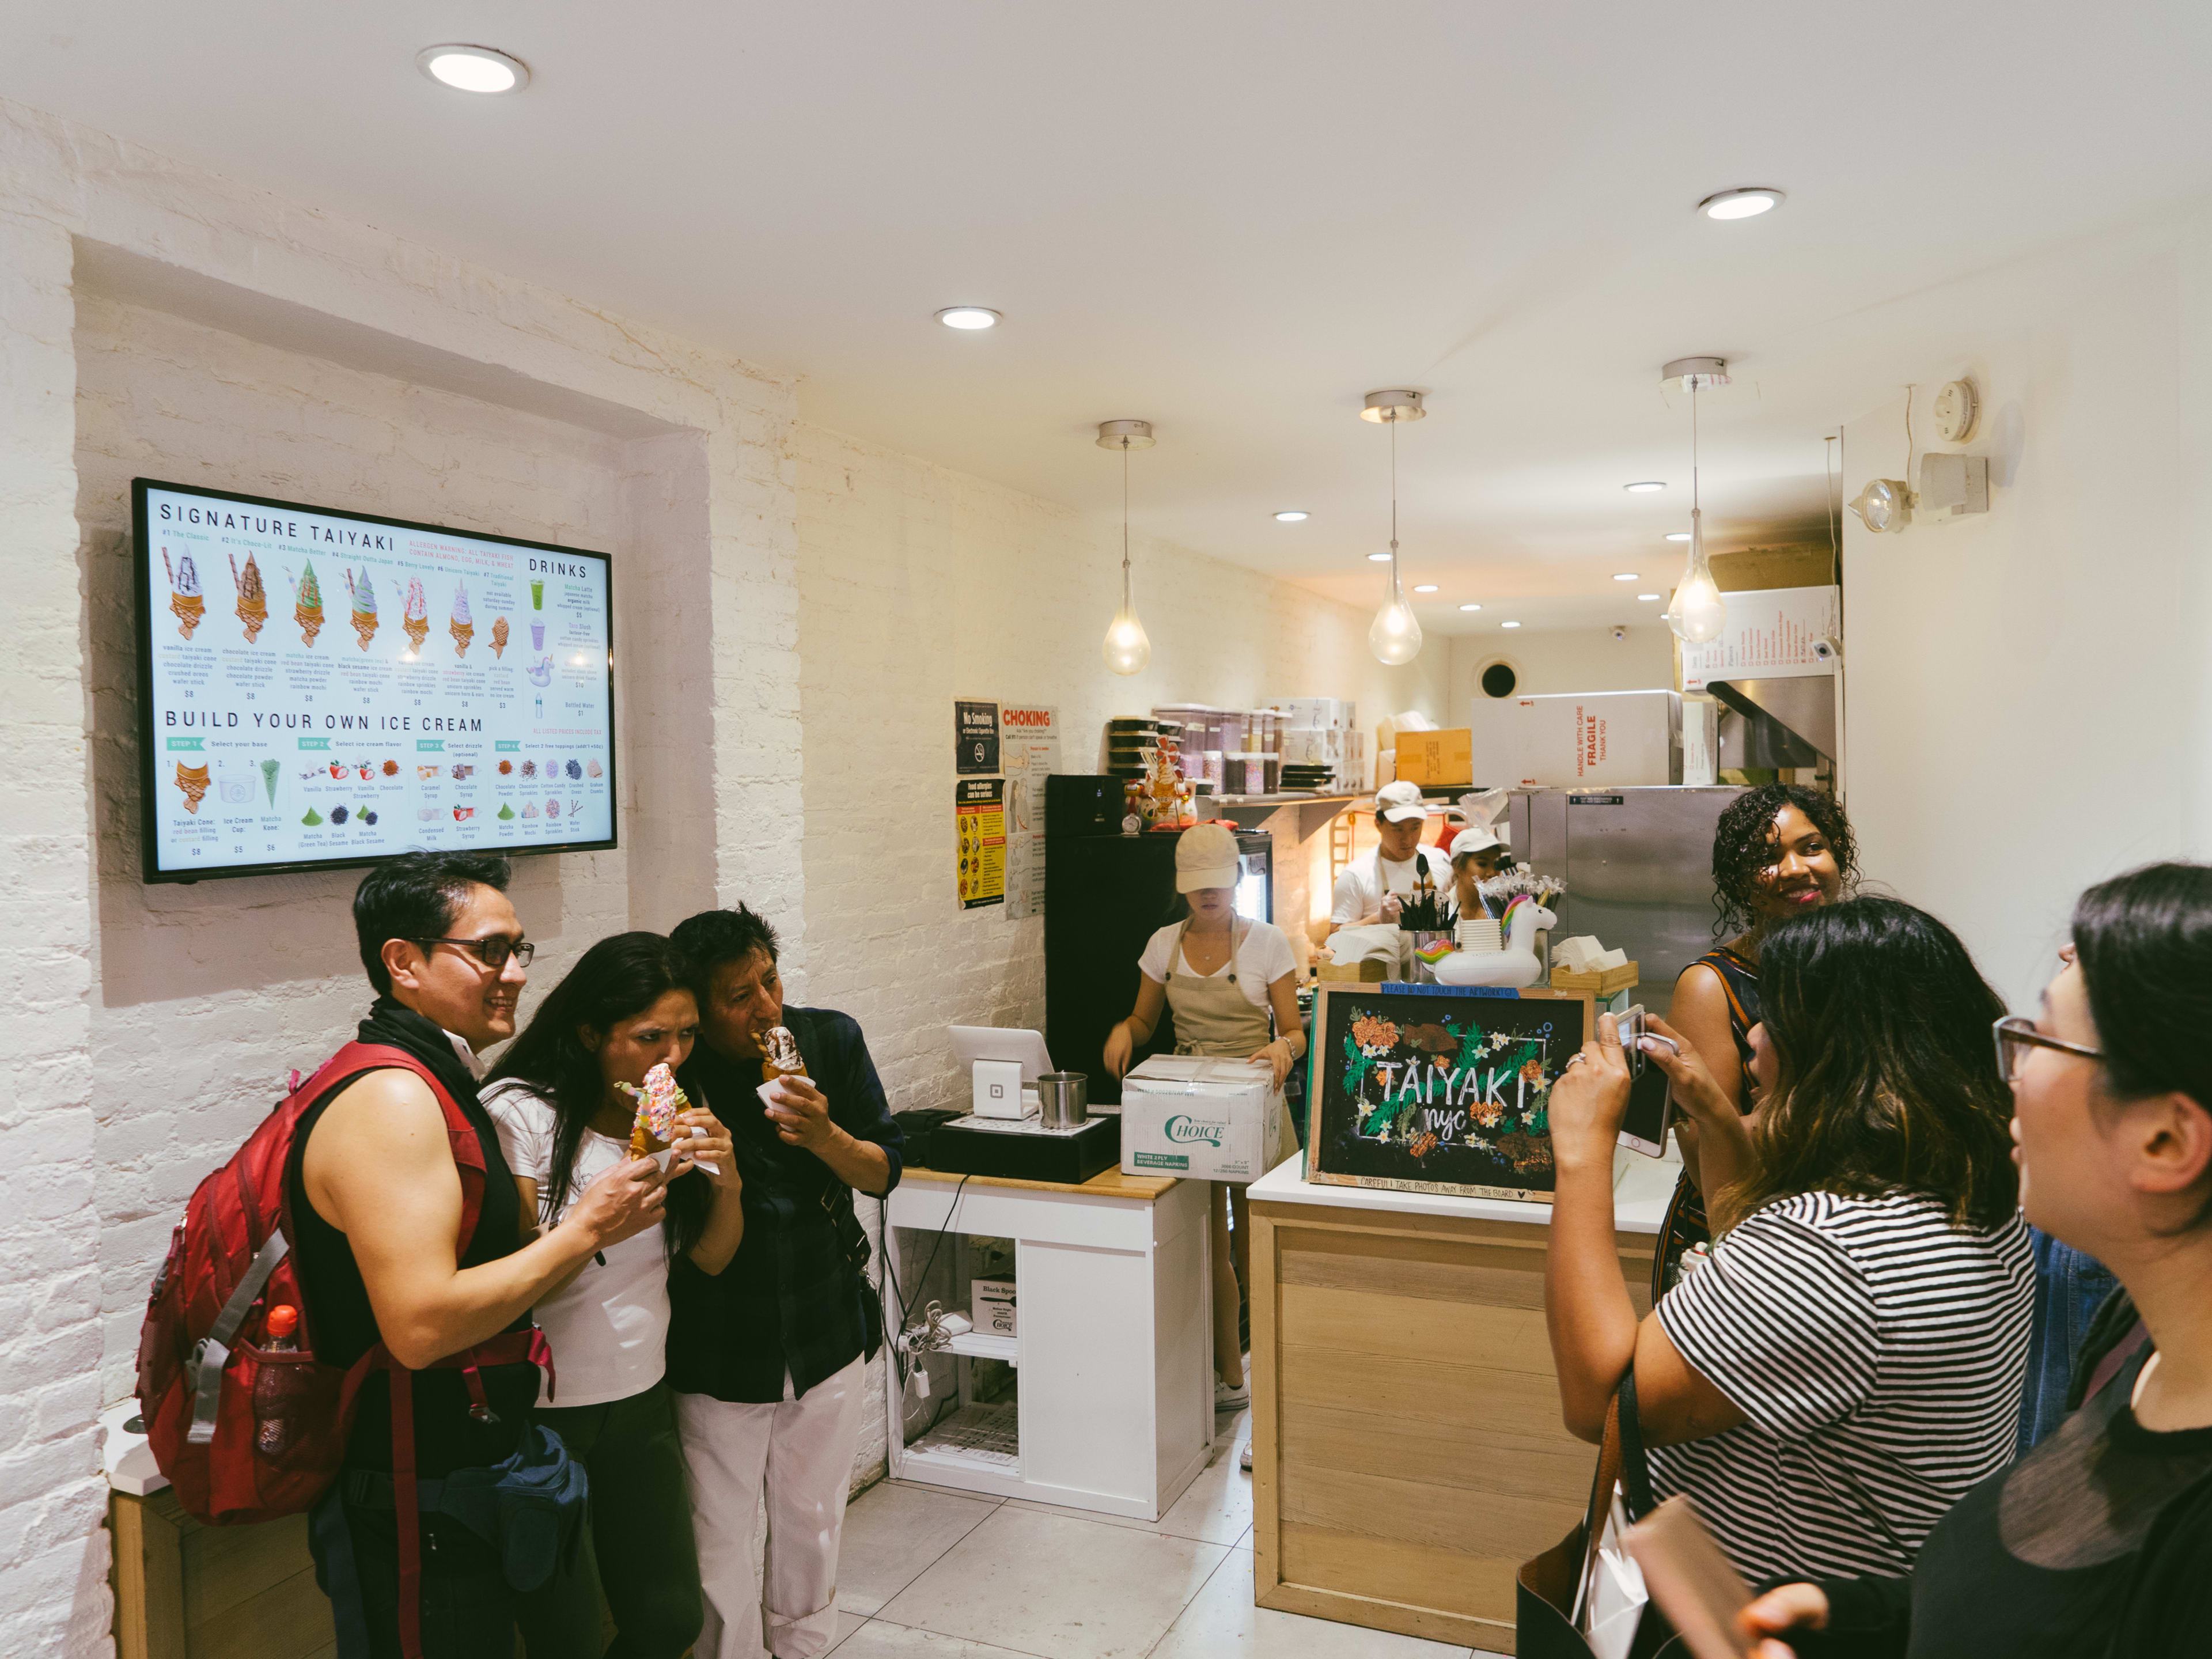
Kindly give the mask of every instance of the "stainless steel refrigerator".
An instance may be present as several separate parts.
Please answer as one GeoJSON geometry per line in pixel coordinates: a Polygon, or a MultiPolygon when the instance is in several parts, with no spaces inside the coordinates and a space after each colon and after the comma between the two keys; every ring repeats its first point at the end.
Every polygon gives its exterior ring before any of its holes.
{"type": "Polygon", "coordinates": [[[1598,789],[1557,787],[1515,790],[1510,805],[1511,852],[1517,861],[1565,880],[1566,891],[1555,907],[1561,923],[1553,938],[1594,934],[1606,948],[1621,948],[1640,968],[1638,999],[1662,1013],[1679,972],[1716,942],[1712,928],[1717,917],[1710,862],[1718,815],[1743,791],[1736,787],[1641,786],[1598,789]]]}

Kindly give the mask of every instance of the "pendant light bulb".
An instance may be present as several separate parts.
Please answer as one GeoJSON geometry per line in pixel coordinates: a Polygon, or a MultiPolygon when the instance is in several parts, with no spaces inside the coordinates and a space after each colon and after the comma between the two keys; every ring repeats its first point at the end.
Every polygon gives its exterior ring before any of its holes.
{"type": "Polygon", "coordinates": [[[1698,471],[1697,401],[1700,379],[1694,376],[1688,379],[1692,413],[1692,507],[1688,557],[1683,575],[1663,616],[1670,629],[1685,644],[1705,644],[1719,636],[1727,622],[1727,606],[1712,574],[1702,539],[1701,509],[1698,503],[1698,471]]]}
{"type": "Polygon", "coordinates": [[[1102,657],[1107,667],[1115,674],[1125,677],[1137,674],[1147,666],[1151,655],[1150,641],[1133,605],[1129,550],[1128,492],[1128,457],[1133,435],[1140,435],[1143,447],[1150,446],[1150,426],[1145,422],[1107,423],[1117,427],[1142,427],[1141,435],[1121,429],[1110,434],[1102,426],[1101,444],[1113,437],[1123,457],[1124,504],[1121,602],[1102,642],[1102,657]]]}
{"type": "Polygon", "coordinates": [[[1378,661],[1389,665],[1402,665],[1416,657],[1423,642],[1422,631],[1414,612],[1401,590],[1394,561],[1385,601],[1371,624],[1368,638],[1371,652],[1378,661]]]}
{"type": "Polygon", "coordinates": [[[1372,655],[1385,665],[1402,665],[1414,659],[1424,641],[1419,623],[1401,588],[1398,558],[1395,437],[1397,422],[1403,418],[1419,418],[1419,405],[1415,403],[1412,416],[1395,406],[1376,417],[1389,425],[1391,434],[1391,507],[1392,520],[1389,573],[1384,602],[1370,626],[1368,639],[1372,655]]]}
{"type": "Polygon", "coordinates": [[[1691,549],[1684,575],[1675,589],[1664,617],[1671,629],[1686,644],[1704,644],[1719,636],[1727,622],[1726,603],[1714,578],[1703,545],[1699,513],[1693,507],[1691,549]]]}

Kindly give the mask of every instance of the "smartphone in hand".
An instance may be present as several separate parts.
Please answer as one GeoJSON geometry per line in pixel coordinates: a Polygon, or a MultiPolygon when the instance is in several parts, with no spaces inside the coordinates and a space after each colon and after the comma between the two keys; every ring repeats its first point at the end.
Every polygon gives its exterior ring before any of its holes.
{"type": "Polygon", "coordinates": [[[1644,1155],[1656,1158],[1663,1155],[1670,1116],[1670,1082],[1662,1069],[1650,1063],[1641,1044],[1647,1036],[1658,1042],[1669,1041],[1648,1030],[1644,1007],[1637,1004],[1616,1019],[1625,1062],[1632,1079],[1631,1091],[1620,1135],[1622,1142],[1644,1155]]]}
{"type": "Polygon", "coordinates": [[[1638,1565],[1653,1599],[1696,1659],[1747,1659],[1753,1650],[1753,1639],[1743,1632],[1739,1617],[1752,1598],[1748,1586],[1703,1524],[1688,1498],[1679,1496],[1667,1499],[1622,1535],[1622,1545],[1638,1565]]]}

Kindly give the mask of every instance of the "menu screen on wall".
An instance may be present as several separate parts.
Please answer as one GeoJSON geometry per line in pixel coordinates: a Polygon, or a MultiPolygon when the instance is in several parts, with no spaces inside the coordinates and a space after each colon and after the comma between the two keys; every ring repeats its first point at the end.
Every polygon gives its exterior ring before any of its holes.
{"type": "Polygon", "coordinates": [[[610,558],[602,554],[142,479],[133,481],[138,612],[144,878],[173,881],[367,864],[410,849],[478,848],[513,853],[605,848],[616,845],[610,558]]]}

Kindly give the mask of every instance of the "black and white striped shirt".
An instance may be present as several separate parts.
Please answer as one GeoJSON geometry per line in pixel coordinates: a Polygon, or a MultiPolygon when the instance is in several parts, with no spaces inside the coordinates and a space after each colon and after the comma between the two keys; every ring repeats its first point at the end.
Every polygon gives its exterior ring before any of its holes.
{"type": "Polygon", "coordinates": [[[1686,1493],[1746,1578],[1903,1575],[1936,1521],[1973,1485],[2006,1465],[2014,1450],[2029,1337],[2034,1282],[2027,1229],[2017,1215],[1990,1232],[1955,1225],[1936,1199],[1905,1193],[1869,1200],[1814,1192],[1774,1202],[1753,1214],[1715,1246],[1711,1260],[1667,1294],[1657,1311],[1662,1327],[1688,1364],[1741,1409],[1749,1421],[1715,1437],[1649,1452],[1656,1495],[1686,1493]]]}

